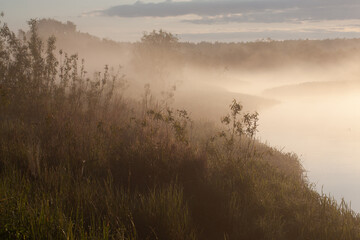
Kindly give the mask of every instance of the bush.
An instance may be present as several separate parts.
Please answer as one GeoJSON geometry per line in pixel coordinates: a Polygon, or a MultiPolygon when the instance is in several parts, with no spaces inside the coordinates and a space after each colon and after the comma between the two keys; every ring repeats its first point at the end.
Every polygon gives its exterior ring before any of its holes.
{"type": "Polygon", "coordinates": [[[282,153],[254,140],[258,115],[241,112],[241,105],[235,100],[230,107],[231,114],[223,119],[224,129],[200,127],[190,119],[185,110],[174,110],[168,106],[151,100],[148,86],[142,102],[125,99],[122,94],[126,79],[107,67],[90,78],[76,55],[70,56],[59,50],[58,61],[55,52],[55,38],[50,38],[45,49],[36,31],[36,21],[31,20],[29,38],[19,39],[4,24],[0,30],[0,88],[1,92],[0,121],[0,238],[5,239],[360,239],[359,217],[343,202],[339,205],[330,197],[316,193],[303,174],[303,170],[296,156],[282,153]],[[209,132],[209,136],[200,137],[205,130],[209,132]]]}

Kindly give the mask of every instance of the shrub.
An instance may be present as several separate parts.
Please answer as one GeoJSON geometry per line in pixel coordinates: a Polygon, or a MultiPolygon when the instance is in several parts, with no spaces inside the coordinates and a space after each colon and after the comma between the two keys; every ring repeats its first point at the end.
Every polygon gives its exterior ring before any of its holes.
{"type": "Polygon", "coordinates": [[[126,78],[106,67],[90,78],[75,54],[70,56],[61,51],[55,56],[55,38],[48,39],[46,50],[36,31],[36,21],[31,20],[29,37],[20,40],[3,24],[0,31],[0,238],[5,239],[360,239],[360,218],[343,202],[339,205],[330,197],[317,193],[307,181],[298,158],[290,154],[284,154],[256,141],[255,137],[258,117],[257,113],[242,113],[242,107],[235,99],[230,106],[230,114],[222,120],[226,129],[219,136],[217,127],[208,128],[204,126],[196,128],[185,110],[171,109],[168,104],[152,100],[149,86],[145,87],[144,99],[138,102],[124,98],[122,93],[126,78]],[[209,132],[209,138],[200,136],[205,130],[209,132]]]}

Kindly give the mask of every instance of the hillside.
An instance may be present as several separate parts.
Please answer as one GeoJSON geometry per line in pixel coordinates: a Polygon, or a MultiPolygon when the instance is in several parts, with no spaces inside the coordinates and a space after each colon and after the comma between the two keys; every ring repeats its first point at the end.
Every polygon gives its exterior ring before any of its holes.
{"type": "MultiPolygon", "coordinates": [[[[192,43],[179,41],[177,47],[180,53],[180,58],[188,64],[201,67],[239,69],[245,69],[255,70],[267,68],[280,68],[284,66],[297,66],[301,65],[312,66],[318,66],[335,65],[351,58],[358,58],[360,51],[360,39],[337,39],[315,40],[294,40],[276,41],[269,39],[263,39],[253,42],[247,42],[227,43],[217,42],[213,43],[209,42],[192,43]]],[[[102,61],[101,64],[111,64],[114,60],[118,61],[123,58],[119,57],[127,54],[131,57],[139,46],[139,42],[131,43],[121,42],[117,42],[107,39],[102,39],[76,30],[76,26],[70,22],[64,23],[51,19],[43,19],[39,21],[39,35],[44,38],[54,35],[58,40],[58,48],[63,49],[67,52],[77,52],[91,63],[93,58],[98,54],[98,58],[102,61]]]]}
{"type": "MultiPolygon", "coordinates": [[[[127,92],[131,83],[121,72],[112,71],[106,66],[102,72],[93,75],[89,74],[76,55],[57,54],[56,39],[51,37],[45,44],[38,35],[36,21],[30,21],[30,30],[27,40],[18,39],[5,25],[0,30],[0,238],[5,239],[255,239],[335,239],[360,239],[360,217],[344,202],[338,203],[329,196],[317,193],[309,182],[296,154],[282,152],[256,141],[258,113],[247,110],[235,99],[227,103],[228,115],[222,118],[220,124],[191,119],[186,109],[176,109],[170,104],[173,99],[169,91],[170,97],[159,98],[152,86],[163,86],[161,81],[166,79],[167,64],[156,70],[149,68],[147,73],[158,74],[151,84],[143,86],[140,99],[131,98],[127,92]]],[[[162,45],[158,48],[151,44],[158,55],[162,50],[162,45]]]]}
{"type": "MultiPolygon", "coordinates": [[[[244,106],[251,111],[265,109],[276,104],[277,93],[297,93],[301,95],[316,91],[320,92],[323,87],[331,92],[341,92],[345,88],[353,86],[343,81],[357,81],[360,50],[360,39],[302,40],[281,41],[263,40],[255,42],[241,43],[211,43],[207,42],[195,43],[183,42],[177,36],[171,35],[177,40],[165,48],[150,47],[143,40],[133,43],[116,42],[106,39],[102,39],[76,30],[76,26],[72,22],[63,23],[49,19],[41,19],[38,24],[39,35],[44,41],[53,34],[57,40],[57,48],[71,54],[77,53],[80,60],[84,57],[87,72],[91,75],[94,71],[103,71],[103,66],[107,65],[116,72],[120,67],[120,72],[126,76],[127,86],[126,96],[139,100],[142,95],[144,84],[149,84],[153,94],[159,99],[164,97],[162,93],[169,93],[176,98],[176,107],[189,109],[194,117],[203,116],[203,108],[207,104],[215,107],[208,110],[213,112],[211,119],[218,119],[226,110],[225,105],[234,98],[240,99],[244,106]],[[302,88],[302,93],[287,88],[293,85],[298,89],[302,88]],[[251,90],[265,87],[266,93],[251,90]],[[236,91],[228,86],[237,86],[236,91]],[[310,81],[315,81],[312,85],[305,83],[310,81]],[[277,91],[278,87],[286,91],[277,91]],[[195,98],[200,94],[202,98],[195,98]]],[[[161,30],[147,33],[150,37],[153,33],[161,35],[161,30]]],[[[157,42],[156,37],[149,41],[157,42]]]]}

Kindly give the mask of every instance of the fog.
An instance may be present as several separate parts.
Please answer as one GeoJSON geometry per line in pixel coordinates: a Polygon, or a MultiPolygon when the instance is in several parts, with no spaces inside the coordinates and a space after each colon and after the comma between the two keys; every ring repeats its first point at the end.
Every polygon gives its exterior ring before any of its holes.
{"type": "MultiPolygon", "coordinates": [[[[193,119],[220,123],[220,117],[227,113],[229,105],[233,99],[237,99],[244,105],[245,111],[258,111],[260,120],[259,131],[257,135],[260,140],[285,152],[293,152],[299,155],[310,182],[316,183],[316,189],[332,195],[339,201],[343,196],[347,202],[351,202],[354,210],[360,211],[360,196],[355,190],[360,188],[360,125],[360,94],[359,41],[355,40],[264,42],[241,44],[180,43],[175,46],[160,46],[147,45],[146,41],[134,43],[119,43],[98,38],[72,30],[70,39],[68,33],[57,35],[59,48],[71,53],[75,52],[85,59],[88,72],[104,71],[100,66],[108,65],[116,70],[121,66],[120,71],[127,83],[125,93],[129,98],[140,99],[144,96],[144,86],[148,87],[153,97],[162,104],[170,105],[175,108],[187,109],[193,119]]],[[[45,29],[42,36],[55,33],[45,29]]]]}
{"type": "Polygon", "coordinates": [[[360,211],[360,196],[356,190],[360,188],[360,178],[359,174],[360,168],[360,110],[360,82],[359,78],[358,61],[345,61],[341,64],[323,67],[310,66],[301,68],[283,69],[265,71],[241,73],[237,74],[239,79],[247,79],[238,84],[232,75],[225,87],[228,91],[244,92],[274,99],[278,101],[276,105],[263,109],[259,109],[260,115],[260,123],[258,136],[260,140],[278,148],[285,152],[293,152],[299,155],[310,182],[314,183],[317,190],[333,196],[340,202],[343,197],[346,202],[350,202],[355,211],[360,211]]]}
{"type": "Polygon", "coordinates": [[[230,98],[240,98],[249,109],[259,111],[260,119],[258,136],[260,140],[285,152],[293,152],[299,155],[310,182],[314,183],[317,190],[335,197],[339,202],[344,198],[346,202],[350,202],[352,207],[356,211],[360,212],[360,196],[356,190],[360,188],[360,137],[360,82],[359,78],[360,73],[357,67],[358,61],[354,60],[324,67],[306,66],[301,68],[296,67],[272,70],[244,71],[235,71],[220,69],[187,69],[184,75],[185,82],[179,88],[175,96],[182,98],[186,90],[188,101],[182,103],[184,107],[191,110],[193,116],[206,116],[215,121],[219,119],[219,115],[225,113],[230,98]],[[221,84],[217,79],[221,78],[221,84]]]}
{"type": "Polygon", "coordinates": [[[298,154],[302,160],[303,165],[306,170],[310,181],[316,184],[316,189],[330,194],[340,201],[343,196],[346,201],[351,201],[354,210],[360,211],[360,196],[355,189],[359,189],[360,185],[360,179],[359,175],[360,167],[359,161],[360,157],[360,128],[359,124],[360,118],[360,114],[358,110],[360,106],[360,99],[359,94],[352,94],[350,95],[341,95],[329,97],[311,97],[299,99],[294,99],[283,102],[274,107],[261,112],[259,135],[262,140],[276,146],[284,151],[292,151],[298,154]]]}
{"type": "MultiPolygon", "coordinates": [[[[260,99],[269,104],[250,105],[260,113],[260,119],[258,136],[260,140],[285,152],[293,152],[299,155],[310,182],[314,183],[317,190],[329,194],[340,201],[344,198],[346,202],[350,202],[352,207],[356,211],[360,212],[360,196],[356,190],[360,188],[360,137],[360,78],[357,59],[351,61],[344,61],[340,64],[320,67],[308,66],[249,71],[236,71],[217,69],[219,71],[192,70],[191,75],[196,79],[207,79],[206,83],[212,82],[214,88],[220,88],[230,93],[240,93],[260,99]],[[215,84],[220,76],[222,83],[215,84]]],[[[247,98],[243,100],[254,104],[255,99],[247,98]]],[[[201,97],[206,97],[204,93],[201,97]]]]}

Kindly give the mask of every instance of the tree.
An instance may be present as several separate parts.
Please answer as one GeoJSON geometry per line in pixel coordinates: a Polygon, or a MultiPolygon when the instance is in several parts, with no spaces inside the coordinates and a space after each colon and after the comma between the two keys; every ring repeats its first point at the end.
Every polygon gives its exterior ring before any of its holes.
{"type": "Polygon", "coordinates": [[[135,50],[133,67],[135,68],[139,79],[143,79],[152,86],[153,94],[157,95],[156,90],[160,93],[163,98],[166,99],[173,95],[173,92],[177,83],[181,81],[182,72],[183,66],[179,49],[179,38],[175,35],[161,29],[159,30],[154,30],[150,33],[144,32],[144,33],[140,41],[136,46],[135,50]]]}
{"type": "Polygon", "coordinates": [[[176,47],[179,41],[179,38],[175,35],[172,34],[172,33],[164,31],[161,29],[158,31],[154,30],[151,32],[150,33],[144,32],[143,36],[141,39],[141,43],[149,45],[158,47],[162,47],[171,48],[176,47]]]}

